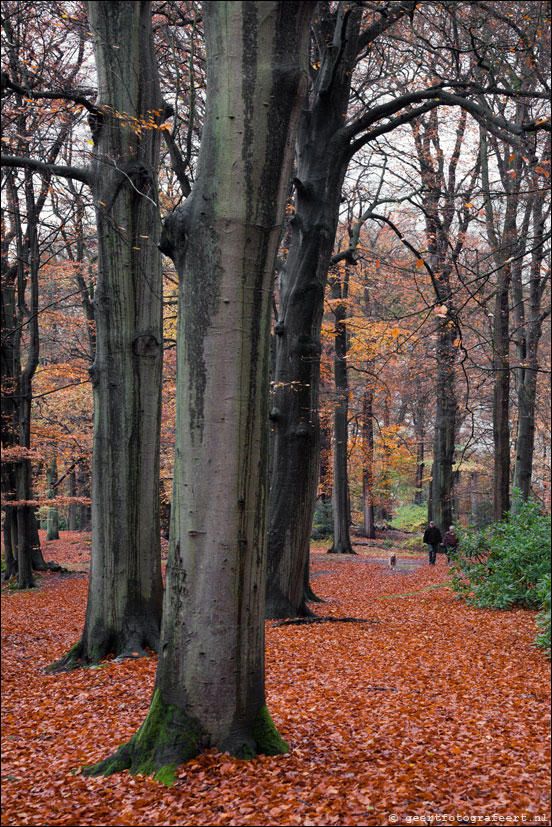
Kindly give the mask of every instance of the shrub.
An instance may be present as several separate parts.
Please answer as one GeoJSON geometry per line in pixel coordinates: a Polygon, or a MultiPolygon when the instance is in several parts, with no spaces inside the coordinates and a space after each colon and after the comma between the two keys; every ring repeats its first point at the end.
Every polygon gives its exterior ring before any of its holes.
{"type": "Polygon", "coordinates": [[[538,635],[535,642],[550,653],[550,567],[551,559],[550,516],[543,516],[535,503],[528,502],[519,505],[509,518],[482,530],[461,530],[459,535],[460,543],[451,567],[453,589],[464,597],[472,605],[483,608],[507,609],[516,606],[541,610],[537,620],[538,635]]]}
{"type": "Polygon", "coordinates": [[[415,536],[407,539],[403,544],[402,542],[402,547],[413,553],[426,552],[428,548],[423,544],[422,537],[421,533],[419,536],[415,536]]]}
{"type": "Polygon", "coordinates": [[[536,503],[528,502],[523,504],[507,519],[479,531],[466,529],[459,531],[460,545],[452,565],[453,588],[464,595],[473,606],[505,609],[515,606],[539,609],[543,603],[536,586],[550,569],[551,552],[550,535],[550,517],[542,516],[536,503]]]}
{"type": "Polygon", "coordinates": [[[311,536],[311,540],[321,540],[333,537],[334,528],[333,519],[333,512],[331,499],[321,499],[316,501],[311,536]]]}
{"type": "Polygon", "coordinates": [[[423,531],[427,523],[427,506],[419,505],[399,506],[396,514],[391,523],[394,528],[406,531],[419,532],[423,531]]]}

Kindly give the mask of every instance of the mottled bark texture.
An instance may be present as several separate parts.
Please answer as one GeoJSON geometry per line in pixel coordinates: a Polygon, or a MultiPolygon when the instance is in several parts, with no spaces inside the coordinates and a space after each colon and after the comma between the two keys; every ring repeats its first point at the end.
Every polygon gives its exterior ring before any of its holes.
{"type": "Polygon", "coordinates": [[[96,354],[90,371],[94,392],[94,439],[92,481],[92,554],[86,618],[82,638],[59,665],[70,666],[97,661],[109,653],[122,657],[158,648],[162,606],[159,512],[159,442],[161,399],[162,343],[162,281],[159,249],[160,221],[157,203],[157,172],[160,139],[159,124],[163,107],[154,55],[150,2],[88,2],[87,13],[94,38],[99,86],[96,117],[93,122],[94,152],[90,178],[97,218],[98,240],[98,280],[95,294],[96,354]]]}
{"type": "Polygon", "coordinates": [[[285,751],[286,747],[273,725],[265,705],[264,672],[265,499],[268,428],[268,379],[272,269],[280,232],[293,148],[291,137],[301,101],[309,17],[313,4],[296,2],[216,2],[203,5],[207,56],[207,107],[196,181],[190,197],[166,221],[160,248],[174,259],[180,278],[179,304],[176,444],[169,552],[162,632],[155,693],[150,712],[138,733],[119,752],[90,771],[108,773],[127,768],[134,772],[154,772],[185,761],[208,745],[242,757],[285,751]]]}

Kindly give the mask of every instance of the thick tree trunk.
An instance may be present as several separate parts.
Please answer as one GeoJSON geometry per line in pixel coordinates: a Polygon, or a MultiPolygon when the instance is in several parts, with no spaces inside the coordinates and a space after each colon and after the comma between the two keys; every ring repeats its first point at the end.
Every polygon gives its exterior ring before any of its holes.
{"type": "MultiPolygon", "coordinates": [[[[346,358],[347,350],[346,306],[344,302],[334,307],[336,325],[334,359],[335,399],[334,416],[334,463],[332,504],[333,508],[334,534],[333,544],[328,553],[354,554],[350,538],[350,520],[348,474],[348,397],[349,393],[346,358]]],[[[332,277],[331,299],[346,300],[348,292],[348,277],[346,273],[342,281],[339,275],[332,277]]]]}
{"type": "MultiPolygon", "coordinates": [[[[90,475],[88,467],[84,468],[80,463],[77,469],[77,489],[79,497],[90,497],[90,475]]],[[[91,528],[91,507],[87,504],[81,503],[78,507],[78,530],[81,532],[88,532],[91,528]]]]}
{"type": "Polygon", "coordinates": [[[4,559],[5,567],[2,573],[2,581],[7,581],[17,574],[17,555],[15,525],[16,515],[13,508],[7,507],[5,511],[3,529],[3,541],[4,559]]]}
{"type": "MultiPolygon", "coordinates": [[[[46,539],[49,541],[59,539],[59,514],[57,506],[52,506],[48,508],[47,517],[47,535],[46,539]]],[[[55,492],[54,485],[57,479],[57,459],[55,455],[50,462],[47,470],[48,490],[48,495],[51,500],[55,497],[55,492]]]]}
{"type": "Polygon", "coordinates": [[[363,420],[362,424],[363,446],[363,472],[362,476],[363,490],[363,520],[362,535],[370,539],[376,539],[375,526],[374,493],[374,431],[373,404],[374,392],[370,382],[365,388],[363,400],[363,420]]]}
{"type": "Polygon", "coordinates": [[[419,441],[416,446],[416,460],[415,483],[414,505],[422,505],[424,501],[423,492],[423,474],[425,466],[424,459],[424,441],[419,441]]]}
{"type": "MultiPolygon", "coordinates": [[[[545,191],[536,192],[532,208],[533,248],[528,296],[525,300],[520,268],[516,269],[516,278],[513,285],[514,307],[518,340],[517,353],[519,366],[517,372],[518,429],[516,444],[516,456],[514,474],[514,487],[520,492],[522,501],[527,501],[531,492],[531,487],[535,434],[535,414],[539,368],[539,342],[541,337],[543,317],[541,307],[545,278],[542,267],[546,250],[544,242],[545,230],[544,203],[545,191]]],[[[545,155],[550,156],[550,142],[545,155]]],[[[536,190],[538,186],[536,179],[533,184],[536,190]]]]}
{"type": "Polygon", "coordinates": [[[523,372],[523,377],[519,378],[517,399],[518,407],[518,429],[516,443],[516,457],[514,475],[514,488],[520,492],[523,501],[528,501],[531,491],[531,487],[534,447],[535,435],[535,413],[537,394],[537,387],[538,367],[523,367],[519,372],[523,372]]]}
{"type": "Polygon", "coordinates": [[[509,305],[510,269],[508,265],[500,270],[496,298],[493,339],[493,370],[494,374],[493,403],[494,476],[494,501],[493,515],[496,523],[504,518],[510,509],[510,423],[509,418],[510,406],[509,305]]]}
{"type": "Polygon", "coordinates": [[[94,439],[92,481],[92,548],[88,601],[83,637],[54,669],[95,662],[111,652],[120,658],[158,648],[162,607],[159,511],[159,455],[162,354],[162,283],[159,247],[160,221],[157,203],[157,173],[162,102],[154,56],[150,2],[88,2],[89,23],[94,32],[99,83],[98,116],[93,126],[95,158],[91,172],[98,233],[98,280],[95,294],[96,354],[90,371],[94,392],[94,439]]]}
{"type": "Polygon", "coordinates": [[[434,451],[431,486],[431,511],[430,516],[443,533],[447,530],[453,521],[452,496],[453,471],[457,410],[457,404],[455,388],[455,369],[456,349],[453,343],[455,332],[448,319],[439,323],[437,351],[436,407],[435,416],[434,451]]]}
{"type": "Polygon", "coordinates": [[[424,459],[425,447],[426,404],[420,381],[416,381],[415,386],[416,400],[413,414],[415,434],[417,439],[416,452],[415,486],[414,505],[422,505],[424,501],[423,480],[425,465],[424,459]]]}
{"type": "Polygon", "coordinates": [[[210,745],[242,757],[285,751],[286,747],[272,724],[264,698],[264,632],[265,516],[268,428],[268,380],[272,270],[280,232],[292,152],[288,132],[297,117],[304,77],[299,57],[306,54],[306,37],[312,4],[271,2],[225,3],[206,3],[203,14],[207,48],[207,107],[196,183],[185,204],[167,219],[161,248],[174,259],[180,278],[178,346],[176,445],[169,556],[162,635],[155,691],[151,709],[139,733],[114,756],[96,767],[93,773],[108,773],[123,769],[147,773],[180,763],[210,745]]]}
{"type": "Polygon", "coordinates": [[[325,286],[338,220],[342,185],[349,158],[349,150],[342,129],[347,108],[362,10],[354,7],[348,11],[339,10],[341,24],[347,28],[340,45],[328,50],[328,59],[320,68],[317,85],[310,108],[303,109],[296,142],[296,198],[288,256],[280,274],[278,322],[275,327],[276,347],[271,418],[274,427],[272,471],[269,496],[266,610],[267,617],[276,619],[309,614],[303,591],[304,571],[307,563],[320,463],[319,391],[320,375],[320,337],[325,286]]]}
{"type": "Polygon", "coordinates": [[[26,171],[24,186],[27,227],[24,235],[18,194],[12,177],[7,175],[7,186],[13,234],[8,234],[2,248],[2,327],[5,340],[2,349],[2,448],[19,448],[20,454],[9,466],[7,479],[12,487],[5,495],[17,504],[11,518],[13,528],[12,535],[16,540],[12,547],[12,553],[17,552],[17,562],[9,567],[17,570],[18,588],[24,589],[34,587],[33,569],[46,570],[48,566],[42,556],[35,513],[32,504],[32,466],[29,456],[32,395],[32,382],[38,363],[39,351],[38,304],[38,276],[40,268],[40,258],[38,242],[38,223],[48,188],[48,180],[43,181],[39,197],[35,197],[31,173],[26,171]],[[16,241],[16,265],[8,265],[9,242],[16,241]],[[22,332],[25,328],[29,337],[23,350],[22,332]],[[23,354],[26,361],[22,367],[23,354]],[[26,295],[28,288],[31,299],[26,295]]]}
{"type": "MultiPolygon", "coordinates": [[[[74,502],[70,502],[68,512],[68,530],[72,532],[77,531],[77,504],[74,502]]],[[[76,472],[74,468],[70,473],[68,479],[68,483],[69,497],[74,498],[77,496],[76,491],[76,472]]]]}

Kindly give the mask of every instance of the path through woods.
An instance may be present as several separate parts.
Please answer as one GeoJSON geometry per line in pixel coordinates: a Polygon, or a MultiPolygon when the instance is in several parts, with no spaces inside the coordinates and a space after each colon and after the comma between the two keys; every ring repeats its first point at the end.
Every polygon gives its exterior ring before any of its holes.
{"type": "Polygon", "coordinates": [[[45,555],[82,575],[40,574],[38,589],[21,593],[2,590],[2,752],[2,825],[319,825],[458,824],[461,817],[480,824],[550,824],[549,759],[549,663],[533,645],[535,613],[521,610],[506,613],[468,608],[447,589],[447,564],[441,556],[434,568],[427,567],[425,555],[400,554],[395,572],[387,567],[388,548],[359,545],[357,557],[328,556],[321,548],[312,553],[313,588],[328,601],[313,607],[323,616],[367,618],[368,623],[326,623],[280,626],[267,622],[267,696],[272,718],[292,749],[289,755],[242,761],[209,751],[178,770],[178,783],[170,789],[147,778],[121,774],[107,778],[86,778],[80,774],[80,764],[97,762],[135,733],[150,706],[156,659],[104,663],[98,668],[51,676],[42,671],[77,641],[83,625],[86,597],[89,536],[63,532],[60,541],[45,543],[45,555]]]}

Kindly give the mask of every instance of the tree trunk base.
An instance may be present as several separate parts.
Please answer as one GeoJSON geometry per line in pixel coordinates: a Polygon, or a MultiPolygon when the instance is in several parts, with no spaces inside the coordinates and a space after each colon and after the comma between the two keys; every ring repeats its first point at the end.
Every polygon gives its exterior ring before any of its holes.
{"type": "Polygon", "coordinates": [[[13,577],[17,575],[18,569],[17,565],[17,561],[12,558],[10,559],[6,559],[6,567],[2,574],[2,582],[7,582],[13,577]]]}
{"type": "Polygon", "coordinates": [[[165,704],[161,699],[160,691],[156,690],[147,716],[141,727],[129,742],[120,747],[115,754],[97,764],[83,768],[83,774],[90,776],[108,775],[126,770],[133,774],[154,775],[155,779],[168,785],[174,784],[176,767],[188,761],[209,746],[215,746],[221,751],[227,751],[239,758],[251,758],[258,754],[276,755],[288,752],[288,746],[276,730],[266,706],[260,709],[248,732],[233,733],[219,745],[213,743],[198,721],[189,716],[177,706],[165,704]]]}
{"type": "Polygon", "coordinates": [[[306,603],[311,602],[323,603],[327,601],[315,594],[311,587],[310,582],[305,586],[303,597],[303,601],[306,603]]]}
{"type": "Polygon", "coordinates": [[[65,568],[58,564],[53,561],[44,562],[46,561],[36,564],[33,561],[33,570],[41,572],[45,571],[58,572],[66,572],[69,571],[65,568]]]}
{"type": "Polygon", "coordinates": [[[134,633],[131,639],[113,634],[107,635],[92,646],[86,644],[83,639],[73,646],[66,655],[46,668],[46,672],[52,674],[74,670],[80,668],[86,668],[97,664],[109,655],[114,655],[116,662],[150,656],[149,649],[155,652],[158,650],[159,634],[145,629],[140,636],[134,633]],[[140,638],[141,642],[137,643],[140,638]]]}
{"type": "Polygon", "coordinates": [[[327,553],[332,554],[342,554],[355,555],[358,553],[353,550],[351,543],[347,544],[339,544],[337,547],[334,543],[327,553]]]}
{"type": "Polygon", "coordinates": [[[267,595],[265,606],[265,619],[270,620],[276,620],[288,618],[303,617],[310,617],[315,615],[307,605],[306,598],[304,593],[299,606],[295,606],[281,593],[278,595],[267,595]]]}

